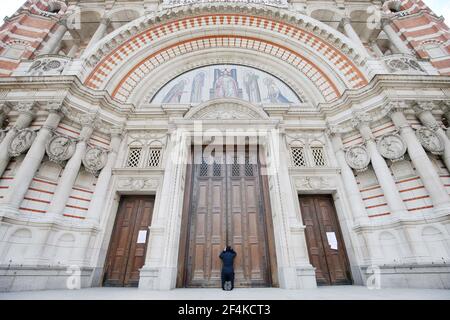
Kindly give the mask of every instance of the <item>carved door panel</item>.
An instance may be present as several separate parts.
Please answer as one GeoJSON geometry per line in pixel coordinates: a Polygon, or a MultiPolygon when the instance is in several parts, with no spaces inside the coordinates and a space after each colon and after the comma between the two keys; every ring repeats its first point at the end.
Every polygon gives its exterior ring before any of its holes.
{"type": "Polygon", "coordinates": [[[137,286],[139,281],[139,270],[144,264],[147,245],[148,233],[148,227],[150,226],[154,203],[154,196],[128,196],[122,198],[119,207],[112,235],[109,249],[105,265],[104,286],[137,286]]]}
{"type": "Polygon", "coordinates": [[[306,227],[305,232],[309,255],[311,263],[316,269],[316,278],[318,285],[352,284],[349,265],[344,243],[331,196],[323,195],[301,195],[299,198],[303,222],[306,227]]]}
{"type": "Polygon", "coordinates": [[[235,264],[235,283],[236,287],[265,286],[270,285],[270,269],[267,242],[267,236],[265,230],[264,212],[257,157],[255,152],[252,162],[248,152],[241,162],[231,154],[225,156],[215,157],[213,162],[198,156],[203,159],[201,164],[193,165],[193,176],[189,228],[187,266],[187,280],[185,285],[189,287],[220,287],[220,281],[221,261],[218,256],[226,245],[231,245],[237,253],[235,264]]]}

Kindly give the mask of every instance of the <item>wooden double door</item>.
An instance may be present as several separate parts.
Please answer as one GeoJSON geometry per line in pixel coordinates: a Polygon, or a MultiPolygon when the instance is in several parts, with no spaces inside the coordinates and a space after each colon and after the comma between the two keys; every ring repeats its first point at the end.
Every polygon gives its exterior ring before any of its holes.
{"type": "Polygon", "coordinates": [[[144,265],[148,239],[148,234],[152,216],[154,204],[155,196],[123,196],[120,202],[105,264],[104,271],[105,269],[103,286],[116,286],[137,287],[139,280],[139,270],[144,265]]]}
{"type": "Polygon", "coordinates": [[[316,277],[318,285],[328,285],[351,284],[352,282],[349,265],[344,242],[342,236],[336,213],[333,200],[330,195],[300,195],[299,198],[303,222],[306,227],[305,233],[310,261],[312,265],[316,268],[316,277]]]}
{"type": "Polygon", "coordinates": [[[235,261],[235,287],[262,287],[274,285],[275,280],[272,272],[274,265],[273,233],[270,218],[268,218],[268,204],[267,199],[264,195],[266,189],[260,173],[258,150],[247,150],[240,152],[236,149],[227,148],[227,151],[217,152],[208,161],[203,150],[194,154],[194,164],[190,167],[191,173],[188,183],[190,187],[189,201],[185,206],[187,228],[181,246],[185,248],[180,255],[180,264],[178,286],[191,287],[221,287],[221,262],[219,255],[226,245],[231,245],[237,254],[235,261]]]}

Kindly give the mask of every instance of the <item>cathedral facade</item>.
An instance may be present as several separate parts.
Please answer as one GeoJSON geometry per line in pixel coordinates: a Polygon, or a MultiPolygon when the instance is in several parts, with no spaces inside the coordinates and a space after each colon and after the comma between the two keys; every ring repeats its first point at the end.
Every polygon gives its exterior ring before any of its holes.
{"type": "Polygon", "coordinates": [[[442,18],[419,0],[79,0],[28,0],[13,16],[6,18],[0,32],[0,291],[10,291],[103,286],[137,286],[142,289],[165,290],[181,287],[220,287],[220,261],[218,255],[228,244],[236,250],[236,287],[275,287],[297,289],[344,284],[413,288],[450,288],[450,108],[450,33],[442,18]]]}

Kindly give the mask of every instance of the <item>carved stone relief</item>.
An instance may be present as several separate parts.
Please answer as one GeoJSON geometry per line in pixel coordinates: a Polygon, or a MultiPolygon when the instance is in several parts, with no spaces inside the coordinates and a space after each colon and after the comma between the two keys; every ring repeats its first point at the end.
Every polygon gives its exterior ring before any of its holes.
{"type": "Polygon", "coordinates": [[[400,135],[392,133],[381,136],[377,143],[377,146],[379,151],[382,156],[392,161],[399,161],[404,159],[404,155],[407,149],[407,147],[400,135]]]}
{"type": "Polygon", "coordinates": [[[8,152],[10,156],[15,157],[20,155],[26,151],[30,148],[36,136],[36,132],[28,128],[26,129],[19,130],[11,141],[8,147],[8,152]]]}
{"type": "Polygon", "coordinates": [[[435,132],[428,128],[424,127],[421,128],[417,130],[416,131],[416,135],[418,139],[422,145],[425,149],[433,154],[440,155],[444,150],[444,144],[440,138],[435,132]]]}
{"type": "Polygon", "coordinates": [[[301,190],[320,190],[333,188],[335,187],[333,179],[329,177],[313,176],[309,176],[307,177],[301,177],[296,179],[295,181],[295,185],[296,189],[301,190]]]}
{"type": "Polygon", "coordinates": [[[346,153],[346,160],[349,166],[354,169],[358,171],[365,171],[367,168],[370,162],[370,156],[365,147],[361,145],[357,146],[354,146],[348,149],[346,153]]]}
{"type": "Polygon", "coordinates": [[[86,170],[91,173],[95,174],[102,169],[103,169],[106,164],[107,158],[107,152],[104,150],[97,147],[88,147],[88,148],[83,159],[83,164],[86,170]]]}
{"type": "Polygon", "coordinates": [[[74,153],[76,148],[76,144],[75,140],[63,135],[56,135],[50,139],[46,146],[46,151],[48,156],[50,160],[57,163],[61,163],[65,161],[70,159],[74,153]]]}
{"type": "Polygon", "coordinates": [[[155,191],[159,185],[160,181],[159,179],[154,177],[150,178],[129,177],[119,180],[118,185],[119,189],[122,190],[136,191],[143,190],[150,190],[155,191]]]}
{"type": "Polygon", "coordinates": [[[51,57],[45,58],[38,58],[38,60],[34,61],[29,70],[28,73],[33,76],[52,75],[60,75],[69,61],[67,58],[51,57]]]}

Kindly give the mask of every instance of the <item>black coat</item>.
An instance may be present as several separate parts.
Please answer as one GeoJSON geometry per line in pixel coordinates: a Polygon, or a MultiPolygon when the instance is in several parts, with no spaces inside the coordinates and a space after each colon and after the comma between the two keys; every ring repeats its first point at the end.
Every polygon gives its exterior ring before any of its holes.
{"type": "Polygon", "coordinates": [[[224,251],[220,254],[220,258],[223,262],[222,272],[234,272],[233,263],[236,256],[236,252],[233,250],[229,251],[224,251]]]}

